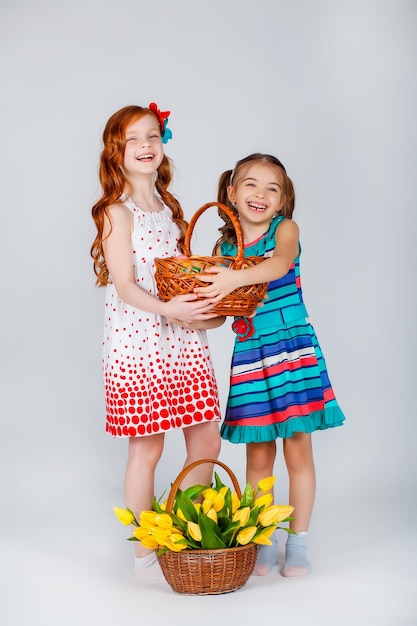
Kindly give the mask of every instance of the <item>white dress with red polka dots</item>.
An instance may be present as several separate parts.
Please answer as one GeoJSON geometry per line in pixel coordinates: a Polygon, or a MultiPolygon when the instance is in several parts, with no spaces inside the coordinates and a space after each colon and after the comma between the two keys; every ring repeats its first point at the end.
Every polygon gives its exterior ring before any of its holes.
{"type": "MultiPolygon", "coordinates": [[[[192,330],[168,322],[164,317],[143,311],[121,301],[113,284],[109,284],[107,288],[103,348],[103,369],[106,410],[106,431],[115,437],[133,437],[150,435],[205,422],[220,420],[220,410],[215,376],[205,331],[192,330]]],[[[131,239],[136,283],[152,295],[157,295],[154,273],[154,258],[178,255],[177,243],[179,231],[177,226],[172,220],[172,211],[166,206],[159,212],[145,212],[138,208],[130,198],[125,198],[125,204],[134,215],[134,227],[131,239]]]]}

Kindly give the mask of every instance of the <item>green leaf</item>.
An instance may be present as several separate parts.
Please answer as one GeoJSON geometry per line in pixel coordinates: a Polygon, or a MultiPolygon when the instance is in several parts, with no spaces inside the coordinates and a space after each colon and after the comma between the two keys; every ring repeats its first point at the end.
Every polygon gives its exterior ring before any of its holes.
{"type": "Polygon", "coordinates": [[[223,487],[225,486],[223,482],[220,479],[217,473],[215,472],[214,471],[215,481],[215,486],[214,488],[218,491],[223,487]]]}
{"type": "Polygon", "coordinates": [[[217,549],[226,548],[226,544],[221,535],[220,530],[217,524],[200,511],[198,522],[199,524],[202,536],[201,544],[203,549],[217,549]]]}
{"type": "Polygon", "coordinates": [[[174,527],[180,530],[184,533],[187,531],[187,523],[182,520],[178,515],[172,512],[170,513],[172,520],[173,518],[173,523],[174,527]]]}
{"type": "Polygon", "coordinates": [[[229,526],[228,530],[222,533],[222,537],[225,542],[227,547],[234,547],[235,543],[234,542],[236,536],[240,528],[240,526],[239,522],[234,522],[229,526]]]}
{"type": "Polygon", "coordinates": [[[231,491],[232,490],[228,489],[225,495],[225,506],[224,504],[223,510],[230,519],[232,518],[232,502],[231,491]]]}
{"type": "Polygon", "coordinates": [[[179,488],[176,495],[176,502],[178,506],[182,511],[186,519],[193,522],[197,523],[198,519],[198,514],[194,505],[191,499],[182,491],[179,488]]]}
{"type": "Polygon", "coordinates": [[[184,491],[185,495],[190,498],[193,502],[199,498],[204,490],[208,488],[207,486],[199,485],[193,485],[195,486],[191,486],[185,490],[184,491]]]}
{"type": "Polygon", "coordinates": [[[138,541],[140,540],[133,536],[131,537],[130,537],[126,540],[131,541],[138,541]]]}
{"type": "Polygon", "coordinates": [[[165,496],[167,490],[165,490],[159,498],[158,500],[158,504],[162,501],[163,501],[164,496],[165,496]]]}
{"type": "Polygon", "coordinates": [[[127,508],[125,509],[130,512],[134,519],[133,518],[132,524],[135,526],[139,526],[139,524],[136,518],[134,513],[131,509],[127,508]]]}
{"type": "Polygon", "coordinates": [[[249,516],[247,524],[246,523],[245,527],[254,526],[256,525],[257,518],[259,513],[259,507],[254,507],[251,511],[249,516]]]}
{"type": "Polygon", "coordinates": [[[178,543],[184,543],[191,549],[197,549],[197,550],[202,548],[201,544],[190,537],[190,535],[188,535],[182,540],[178,541],[178,543]]]}
{"type": "Polygon", "coordinates": [[[153,498],[152,503],[152,509],[159,514],[164,513],[166,513],[165,512],[156,500],[157,499],[153,498]]]}
{"type": "Polygon", "coordinates": [[[223,513],[218,513],[218,525],[221,533],[223,536],[223,533],[227,531],[233,523],[231,519],[226,515],[223,513]]]}
{"type": "Polygon", "coordinates": [[[240,508],[242,508],[246,506],[252,507],[253,505],[253,489],[251,483],[248,482],[245,487],[244,491],[242,495],[240,508]]]}

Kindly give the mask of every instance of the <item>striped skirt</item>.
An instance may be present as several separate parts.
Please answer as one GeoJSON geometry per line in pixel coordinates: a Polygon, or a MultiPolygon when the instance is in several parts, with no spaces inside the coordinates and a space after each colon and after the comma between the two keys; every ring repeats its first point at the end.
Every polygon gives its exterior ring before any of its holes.
{"type": "Polygon", "coordinates": [[[236,337],[231,367],[230,387],[226,410],[225,420],[221,428],[222,438],[234,443],[263,442],[290,437],[297,432],[311,432],[341,425],[345,418],[336,400],[329,378],[325,361],[314,330],[308,320],[303,318],[272,328],[267,328],[251,333],[244,339],[236,337]]]}

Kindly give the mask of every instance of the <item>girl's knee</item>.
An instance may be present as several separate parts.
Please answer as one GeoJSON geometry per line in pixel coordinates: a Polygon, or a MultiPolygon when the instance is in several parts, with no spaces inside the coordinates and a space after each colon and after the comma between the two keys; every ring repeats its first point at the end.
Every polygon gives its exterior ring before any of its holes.
{"type": "Polygon", "coordinates": [[[208,441],[207,444],[207,455],[212,459],[217,459],[220,453],[221,447],[221,440],[219,436],[218,438],[214,438],[208,441]]]}
{"type": "Polygon", "coordinates": [[[156,466],[160,459],[161,458],[164,446],[164,435],[152,435],[148,437],[129,438],[128,455],[130,461],[139,461],[148,465],[152,465],[156,466]]]}
{"type": "Polygon", "coordinates": [[[313,456],[311,439],[311,435],[306,433],[295,433],[293,437],[284,440],[283,445],[283,450],[287,468],[296,470],[313,465],[313,456]]]}
{"type": "Polygon", "coordinates": [[[269,442],[255,443],[247,444],[246,450],[247,460],[247,465],[251,467],[254,470],[265,470],[273,465],[275,461],[276,451],[276,441],[271,441],[269,442]]]}
{"type": "Polygon", "coordinates": [[[184,429],[184,435],[187,451],[187,457],[196,460],[203,458],[217,459],[220,453],[221,445],[221,440],[219,430],[217,423],[209,423],[191,427],[184,429]]]}

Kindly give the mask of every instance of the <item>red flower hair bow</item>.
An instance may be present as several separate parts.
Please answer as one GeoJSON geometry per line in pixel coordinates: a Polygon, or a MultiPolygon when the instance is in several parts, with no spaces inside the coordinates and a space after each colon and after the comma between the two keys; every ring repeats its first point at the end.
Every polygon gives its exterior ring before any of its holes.
{"type": "Polygon", "coordinates": [[[154,113],[155,113],[159,121],[161,132],[162,142],[165,143],[172,138],[172,132],[167,126],[168,120],[169,114],[170,116],[170,111],[160,111],[155,102],[150,103],[148,108],[154,113]]]}

